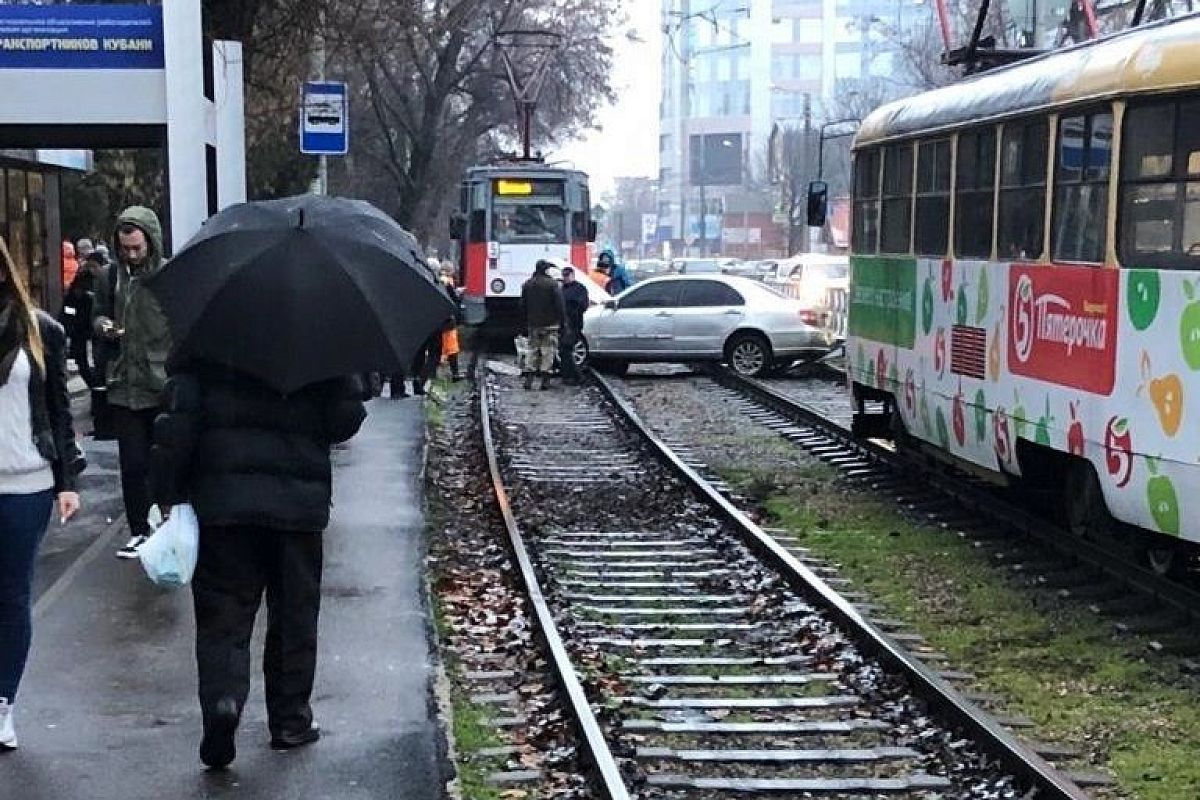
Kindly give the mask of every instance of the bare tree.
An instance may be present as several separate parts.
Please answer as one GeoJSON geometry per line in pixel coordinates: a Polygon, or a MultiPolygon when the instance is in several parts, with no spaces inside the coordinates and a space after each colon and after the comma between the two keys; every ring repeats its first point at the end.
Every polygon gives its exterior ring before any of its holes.
{"type": "Polygon", "coordinates": [[[421,236],[427,238],[443,215],[464,168],[478,158],[493,157],[515,145],[515,120],[511,95],[494,42],[495,32],[519,28],[554,30],[562,35],[563,47],[557,55],[541,99],[534,138],[548,145],[595,122],[595,108],[612,96],[608,80],[612,55],[606,41],[618,18],[605,0],[370,0],[339,16],[336,24],[343,61],[355,82],[359,134],[354,154],[339,177],[351,191],[364,193],[421,236]]]}

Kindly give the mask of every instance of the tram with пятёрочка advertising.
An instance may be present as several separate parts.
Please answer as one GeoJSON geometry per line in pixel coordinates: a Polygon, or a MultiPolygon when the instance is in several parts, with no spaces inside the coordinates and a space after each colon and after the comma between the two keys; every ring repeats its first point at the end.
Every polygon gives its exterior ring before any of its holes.
{"type": "Polygon", "coordinates": [[[451,236],[459,242],[460,284],[463,288],[464,315],[468,324],[517,324],[522,284],[529,278],[538,259],[555,259],[588,273],[597,228],[592,220],[587,175],[581,171],[552,167],[534,161],[505,165],[479,166],[469,169],[461,187],[460,214],[451,219],[451,236]]]}
{"type": "Polygon", "coordinates": [[[847,363],[858,435],[889,438],[951,459],[977,473],[1044,495],[1050,489],[1063,522],[1076,534],[1130,544],[1158,571],[1176,570],[1196,554],[1200,538],[1200,47],[1200,19],[1194,16],[1149,25],[980,74],[972,79],[884,106],[866,119],[855,140],[852,253],[847,363]]]}

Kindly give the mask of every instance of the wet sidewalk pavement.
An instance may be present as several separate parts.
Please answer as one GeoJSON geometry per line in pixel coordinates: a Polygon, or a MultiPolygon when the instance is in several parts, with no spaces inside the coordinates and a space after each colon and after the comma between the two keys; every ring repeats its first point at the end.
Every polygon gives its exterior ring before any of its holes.
{"type": "Polygon", "coordinates": [[[399,798],[421,800],[441,795],[437,723],[431,718],[429,657],[421,585],[423,524],[419,477],[423,445],[421,405],[377,399],[359,436],[335,452],[335,497],[332,521],[326,536],[320,651],[314,710],[323,730],[323,739],[312,747],[282,754],[269,750],[261,683],[262,611],[256,631],[254,685],[238,737],[238,758],[227,773],[204,772],[196,756],[201,722],[195,696],[191,591],[162,592],[147,582],[138,563],[117,560],[112,554],[127,534],[121,521],[105,524],[119,506],[114,445],[89,442],[88,517],[63,529],[54,520],[39,566],[34,647],[17,707],[21,750],[0,757],[0,800],[160,800],[164,798],[399,798]]]}

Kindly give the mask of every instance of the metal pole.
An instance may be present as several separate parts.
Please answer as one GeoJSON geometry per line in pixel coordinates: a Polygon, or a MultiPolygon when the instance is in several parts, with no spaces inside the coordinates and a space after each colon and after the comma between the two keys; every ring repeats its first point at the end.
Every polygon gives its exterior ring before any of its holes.
{"type": "Polygon", "coordinates": [[[700,155],[700,207],[699,211],[700,217],[699,239],[700,243],[700,256],[708,255],[706,218],[707,216],[706,187],[707,177],[707,164],[706,143],[701,135],[700,155]]]}
{"type": "MultiPolygon", "coordinates": [[[[317,29],[315,35],[314,47],[311,66],[319,81],[326,81],[326,46],[324,33],[325,21],[324,11],[320,10],[317,29]]],[[[317,176],[314,182],[313,193],[321,195],[328,195],[328,157],[321,154],[318,158],[318,167],[317,176]]]]}
{"type": "Polygon", "coordinates": [[[690,113],[690,103],[689,84],[691,60],[690,37],[685,27],[690,25],[690,5],[688,0],[681,1],[680,45],[680,65],[679,100],[677,106],[679,116],[678,135],[679,139],[678,144],[680,156],[679,182],[680,198],[680,228],[679,237],[684,253],[687,254],[687,243],[689,234],[688,217],[688,194],[690,190],[690,168],[691,164],[690,141],[687,135],[687,123],[690,113]]]}

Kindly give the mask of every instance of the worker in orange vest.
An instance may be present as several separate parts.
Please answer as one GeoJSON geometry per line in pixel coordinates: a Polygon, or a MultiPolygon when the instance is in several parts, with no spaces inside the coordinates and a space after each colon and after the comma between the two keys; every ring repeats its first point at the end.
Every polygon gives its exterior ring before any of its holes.
{"type": "Polygon", "coordinates": [[[62,272],[63,286],[64,290],[71,286],[79,269],[79,264],[76,254],[75,246],[69,241],[64,240],[62,243],[62,272]]]}
{"type": "Polygon", "coordinates": [[[456,310],[455,317],[448,321],[442,332],[442,358],[444,362],[448,363],[453,381],[461,380],[459,361],[460,346],[457,328],[458,320],[459,297],[454,278],[454,271],[452,263],[444,262],[441,268],[441,281],[448,294],[454,302],[456,310]]]}

